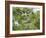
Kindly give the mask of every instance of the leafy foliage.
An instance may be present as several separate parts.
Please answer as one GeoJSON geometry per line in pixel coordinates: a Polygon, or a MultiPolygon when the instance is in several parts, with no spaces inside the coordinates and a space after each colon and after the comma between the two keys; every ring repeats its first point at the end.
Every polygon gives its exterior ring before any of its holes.
{"type": "MultiPolygon", "coordinates": [[[[36,10],[36,12],[33,11],[34,8],[13,7],[13,30],[36,30],[36,29],[40,29],[40,11],[39,10],[36,10]]],[[[37,9],[37,8],[36,9],[37,9]]]]}

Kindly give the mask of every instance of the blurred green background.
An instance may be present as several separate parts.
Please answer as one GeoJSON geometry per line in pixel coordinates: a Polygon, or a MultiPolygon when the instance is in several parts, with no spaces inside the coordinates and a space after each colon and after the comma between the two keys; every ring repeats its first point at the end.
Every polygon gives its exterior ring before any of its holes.
{"type": "Polygon", "coordinates": [[[12,12],[13,10],[13,15],[12,20],[13,18],[12,23],[13,23],[12,30],[16,31],[27,30],[35,30],[40,29],[40,12],[39,8],[32,8],[20,7],[13,7],[12,12]]]}

